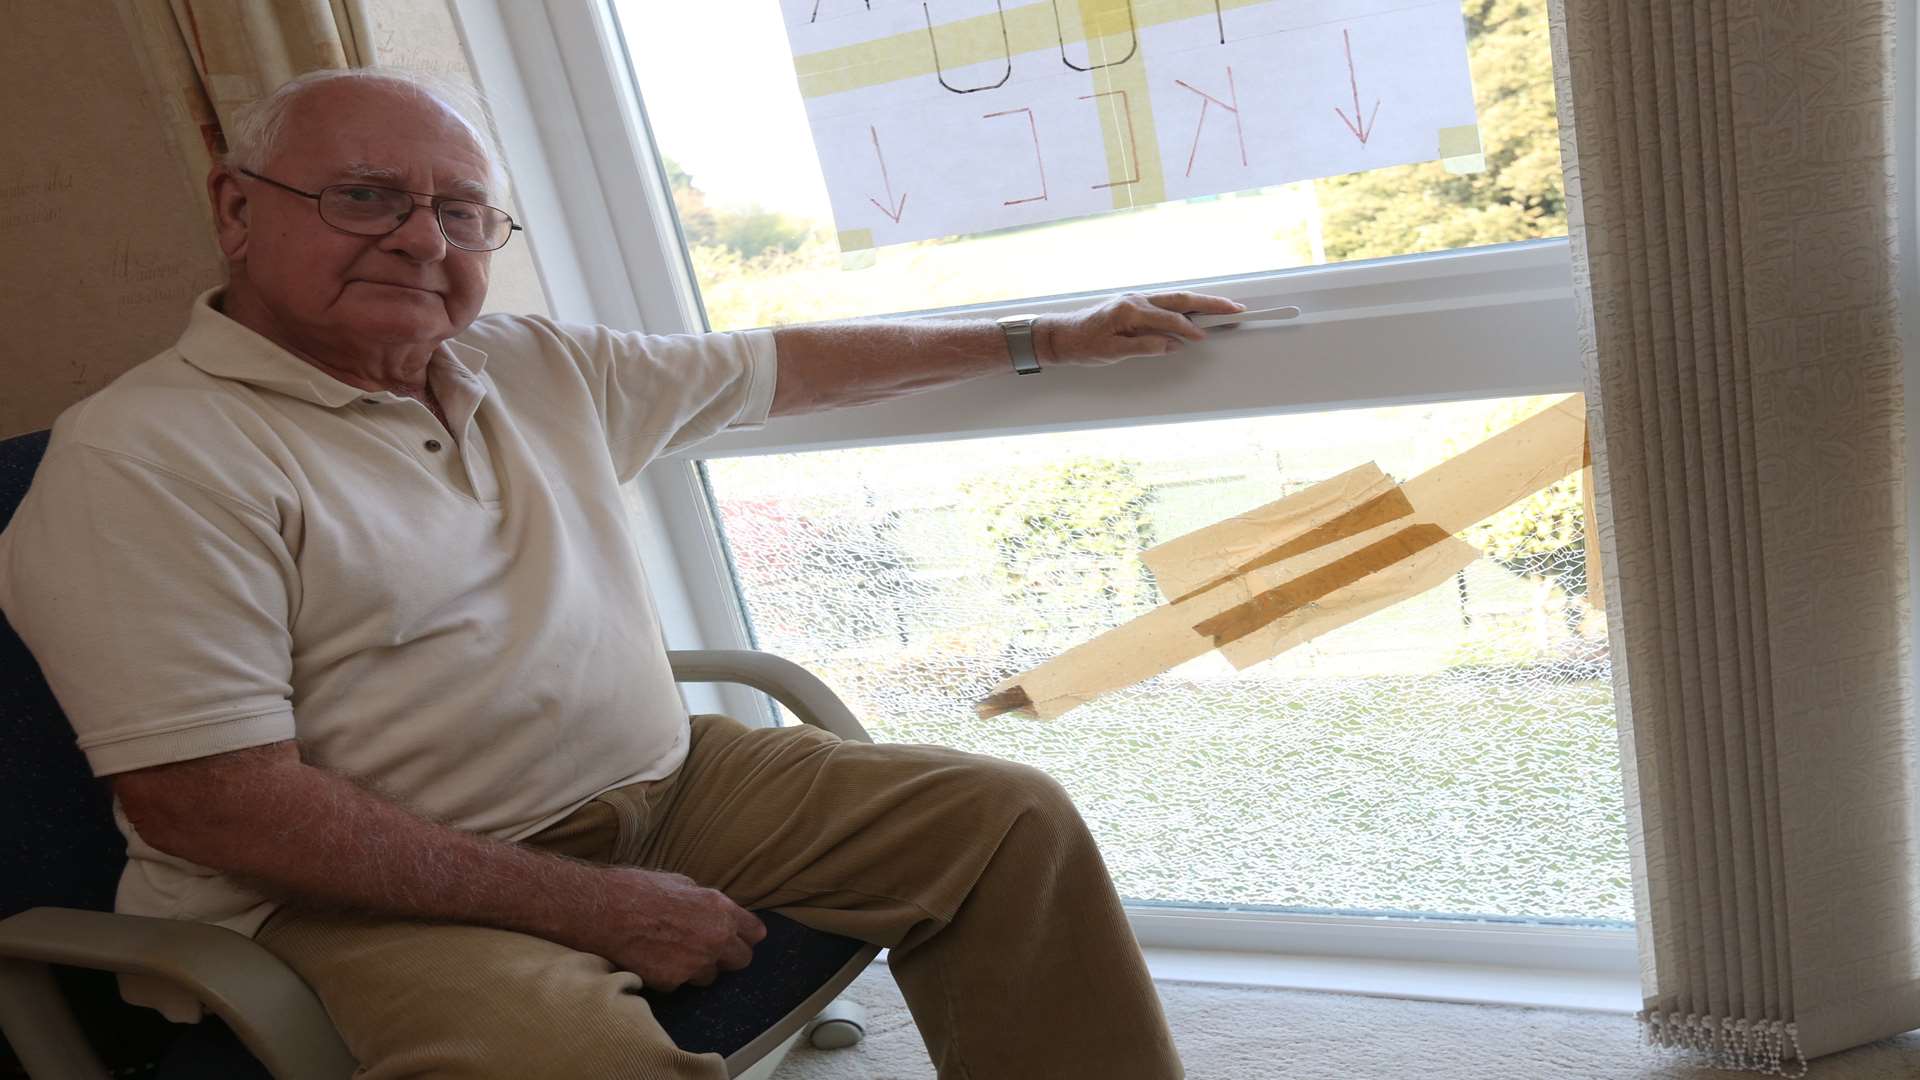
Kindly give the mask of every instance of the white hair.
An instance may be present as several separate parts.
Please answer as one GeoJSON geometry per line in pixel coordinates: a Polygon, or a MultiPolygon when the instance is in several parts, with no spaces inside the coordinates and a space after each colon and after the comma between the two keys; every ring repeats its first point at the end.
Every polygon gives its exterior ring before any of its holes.
{"type": "Polygon", "coordinates": [[[287,81],[264,97],[241,108],[225,133],[227,150],[223,160],[229,166],[263,172],[280,145],[292,107],[309,89],[337,82],[375,83],[412,94],[443,107],[465,127],[487,160],[489,171],[486,179],[493,198],[504,197],[507,182],[498,149],[491,136],[490,116],[483,98],[468,86],[442,77],[393,67],[365,67],[361,68],[313,70],[287,81]]]}

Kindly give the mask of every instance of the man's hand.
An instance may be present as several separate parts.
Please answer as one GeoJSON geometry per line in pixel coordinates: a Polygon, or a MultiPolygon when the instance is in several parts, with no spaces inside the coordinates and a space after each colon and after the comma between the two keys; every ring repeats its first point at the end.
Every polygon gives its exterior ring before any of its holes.
{"type": "Polygon", "coordinates": [[[1207,334],[1188,319],[1188,314],[1229,314],[1246,309],[1244,305],[1225,298],[1201,293],[1178,291],[1152,294],[1125,293],[1099,305],[1071,313],[1044,316],[1035,322],[1035,353],[1041,363],[1049,365],[1103,366],[1126,358],[1162,355],[1178,350],[1186,341],[1201,341],[1207,334]]]}
{"type": "Polygon", "coordinates": [[[767,936],[763,922],[719,891],[703,887],[681,874],[622,867],[609,867],[602,904],[581,914],[595,923],[581,941],[568,943],[603,956],[619,968],[637,974],[646,988],[669,991],[689,983],[703,987],[712,983],[720,972],[742,969],[751,961],[752,947],[767,936]]]}

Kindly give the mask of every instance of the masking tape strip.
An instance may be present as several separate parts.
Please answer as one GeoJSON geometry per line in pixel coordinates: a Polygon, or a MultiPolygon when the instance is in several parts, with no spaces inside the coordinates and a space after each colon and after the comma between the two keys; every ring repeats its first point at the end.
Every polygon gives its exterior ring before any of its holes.
{"type": "Polygon", "coordinates": [[[838,235],[838,242],[842,254],[871,249],[875,247],[874,236],[871,229],[854,229],[852,230],[839,230],[838,235]]]}
{"type": "Polygon", "coordinates": [[[1581,468],[1585,436],[1585,409],[1581,395],[1570,395],[1556,401],[1543,410],[1407,481],[1403,486],[1419,516],[1457,534],[1581,468]]]}
{"type": "Polygon", "coordinates": [[[1165,560],[1184,555],[1186,580],[1198,584],[1247,561],[1248,540],[1263,537],[1254,559],[1292,545],[1298,553],[1275,558],[1098,636],[1000,685],[977,709],[985,717],[1024,707],[1049,720],[1110,691],[1129,686],[1217,648],[1237,667],[1244,668],[1435,586],[1479,557],[1479,551],[1453,535],[1580,468],[1586,442],[1583,400],[1574,394],[1395,488],[1374,465],[1363,466],[1254,512],[1168,542],[1149,552],[1166,567],[1152,566],[1165,591],[1183,567],[1165,560]],[[1242,552],[1228,562],[1191,550],[1194,535],[1230,538],[1242,552]],[[1329,527],[1370,504],[1383,522],[1357,532],[1329,527]],[[1401,495],[1414,508],[1411,516],[1384,517],[1389,492],[1401,495]],[[1279,530],[1257,519],[1262,512],[1283,523],[1279,530]],[[1311,546],[1300,542],[1317,532],[1326,539],[1311,546]],[[1366,491],[1358,506],[1341,498],[1366,491]],[[1210,567],[1204,578],[1191,570],[1196,563],[1210,567]]]}
{"type": "Polygon", "coordinates": [[[1336,562],[1254,596],[1251,600],[1196,624],[1195,631],[1211,639],[1216,648],[1229,644],[1341,589],[1449,538],[1449,534],[1432,524],[1422,524],[1405,528],[1336,562]]]}
{"type": "Polygon", "coordinates": [[[1486,170],[1486,163],[1477,125],[1464,125],[1439,129],[1437,140],[1437,155],[1447,173],[1460,174],[1480,172],[1486,170]]]}
{"type": "Polygon", "coordinates": [[[1439,129],[1437,143],[1438,148],[1437,155],[1441,159],[1481,154],[1482,148],[1477,125],[1464,125],[1439,129]]]}
{"type": "Polygon", "coordinates": [[[1030,707],[1040,719],[1051,719],[1109,692],[1130,686],[1213,650],[1213,643],[1193,630],[1194,624],[1244,600],[1244,592],[1223,588],[1178,605],[1165,605],[1101,634],[1028,671],[1001,683],[975,710],[984,719],[1018,707],[1030,707]]]}
{"type": "Polygon", "coordinates": [[[1353,506],[1394,489],[1396,485],[1376,464],[1369,462],[1250,511],[1171,539],[1142,552],[1141,559],[1154,576],[1158,587],[1169,600],[1197,594],[1207,582],[1219,580],[1268,551],[1301,536],[1350,511],[1353,506]]]}
{"type": "Polygon", "coordinates": [[[1280,545],[1179,598],[1183,599],[1227,581],[1322,546],[1356,536],[1388,522],[1412,515],[1415,510],[1402,489],[1396,487],[1287,542],[1280,545]]]}

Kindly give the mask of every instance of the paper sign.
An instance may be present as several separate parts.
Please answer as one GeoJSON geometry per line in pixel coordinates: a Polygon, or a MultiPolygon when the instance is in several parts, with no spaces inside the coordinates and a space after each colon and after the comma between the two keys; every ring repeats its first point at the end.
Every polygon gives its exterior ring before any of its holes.
{"type": "Polygon", "coordinates": [[[781,0],[795,65],[839,232],[868,234],[875,245],[994,230],[1440,158],[1459,163],[1478,151],[1477,122],[1458,0],[1041,0],[781,0]]]}

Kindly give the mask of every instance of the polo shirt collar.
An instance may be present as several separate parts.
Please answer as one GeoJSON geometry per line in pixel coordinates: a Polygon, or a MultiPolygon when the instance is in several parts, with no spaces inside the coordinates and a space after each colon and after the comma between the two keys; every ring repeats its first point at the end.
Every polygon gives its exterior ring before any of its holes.
{"type": "MultiPolygon", "coordinates": [[[[174,347],[187,361],[209,375],[229,379],[327,407],[339,407],[363,397],[367,392],[342,382],[247,327],[224,315],[213,306],[223,289],[217,287],[200,294],[193,303],[187,328],[174,347]]],[[[451,340],[437,349],[432,362],[447,362],[456,369],[476,375],[486,367],[486,351],[451,340]]]]}

